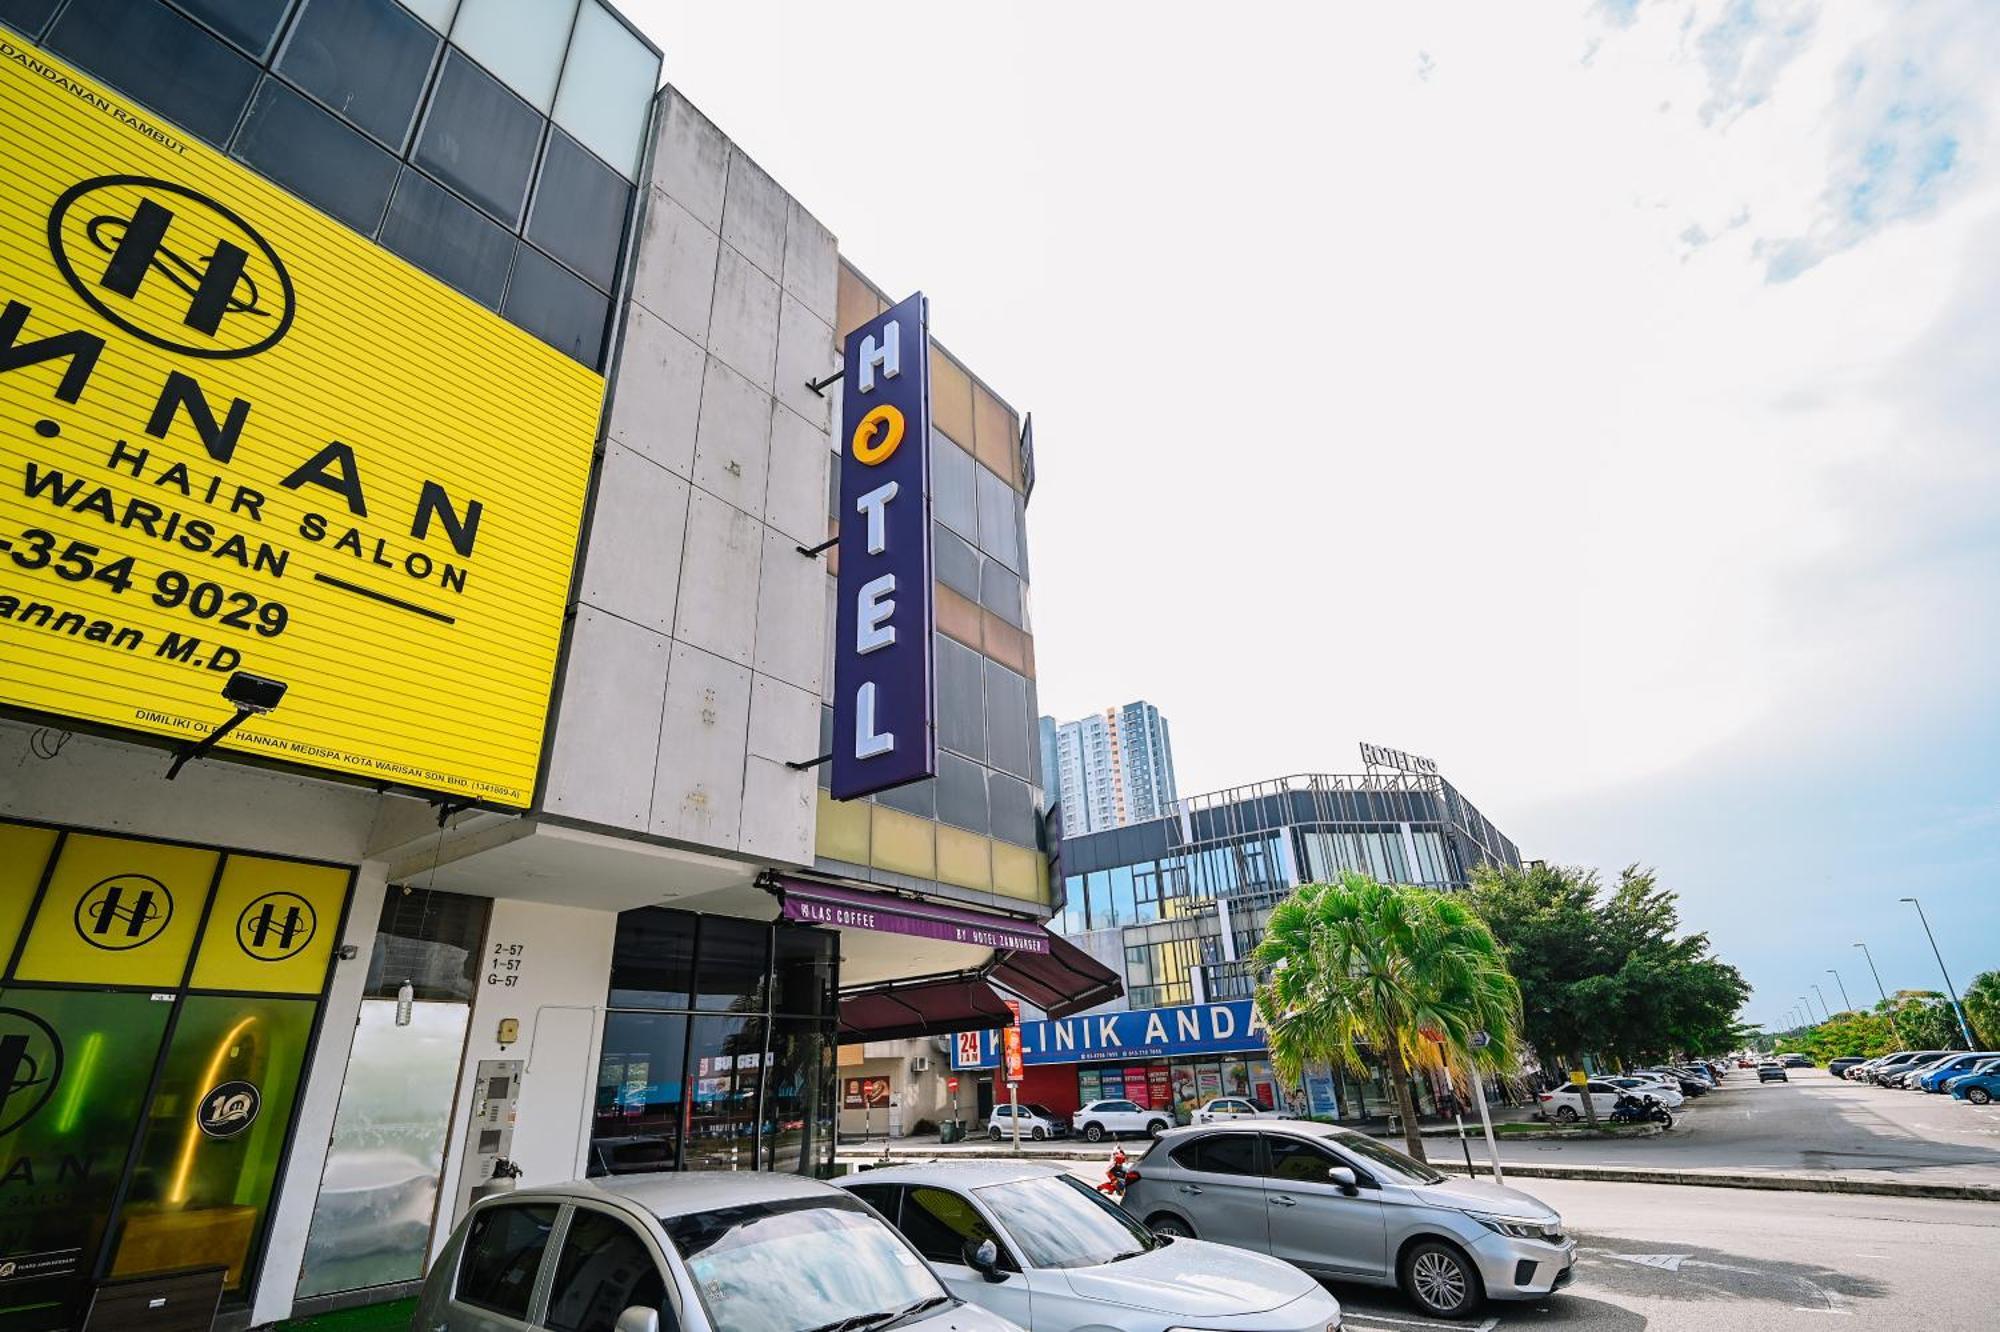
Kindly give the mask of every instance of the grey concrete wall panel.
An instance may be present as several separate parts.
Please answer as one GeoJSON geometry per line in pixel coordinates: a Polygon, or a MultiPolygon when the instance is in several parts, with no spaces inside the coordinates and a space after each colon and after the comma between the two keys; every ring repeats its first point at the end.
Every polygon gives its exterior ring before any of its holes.
{"type": "MultiPolygon", "coordinates": [[[[766,529],[751,515],[698,488],[691,493],[685,547],[680,570],[681,588],[674,637],[744,666],[751,665],[758,620],[759,584],[766,529]]],[[[795,621],[782,627],[786,633],[806,635],[817,649],[817,637],[805,623],[795,621]]]]}
{"type": "Polygon", "coordinates": [[[672,89],[663,91],[600,475],[543,801],[548,810],[611,828],[790,865],[812,863],[817,776],[783,766],[818,754],[833,594],[823,563],[796,550],[824,539],[831,451],[828,404],[802,387],[831,369],[838,261],[833,236],[672,89]]]}
{"type": "Polygon", "coordinates": [[[664,636],[673,631],[690,490],[687,482],[653,461],[613,442],[606,451],[585,562],[582,601],[664,636]]]}
{"type": "Polygon", "coordinates": [[[584,606],[576,616],[551,766],[563,779],[550,781],[544,804],[552,812],[634,832],[646,829],[658,748],[658,728],[640,720],[658,717],[668,672],[668,640],[633,623],[584,606]]]}
{"type": "Polygon", "coordinates": [[[705,357],[700,345],[642,306],[628,305],[622,364],[610,416],[609,438],[685,478],[692,475],[705,357]]]}
{"type": "Polygon", "coordinates": [[[714,357],[709,358],[703,380],[693,480],[701,489],[753,517],[763,518],[768,473],[771,396],[714,357]]]}
{"type": "Polygon", "coordinates": [[[751,682],[748,669],[681,642],[673,646],[659,741],[660,760],[653,789],[651,831],[659,835],[706,846],[733,849],[739,847],[751,682]]]}

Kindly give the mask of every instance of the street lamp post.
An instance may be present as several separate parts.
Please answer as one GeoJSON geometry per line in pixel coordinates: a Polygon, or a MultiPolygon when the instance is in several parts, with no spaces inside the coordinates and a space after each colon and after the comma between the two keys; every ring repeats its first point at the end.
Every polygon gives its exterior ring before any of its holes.
{"type": "Polygon", "coordinates": [[[1968,1051],[1976,1049],[1970,1028],[1945,965],[1920,903],[1916,897],[1905,897],[1900,900],[1915,906],[1947,987],[1947,992],[1968,1051]]]}
{"type": "Polygon", "coordinates": [[[1843,999],[1844,1011],[1851,1012],[1857,1011],[1852,1004],[1837,969],[1829,968],[1827,973],[1834,977],[1843,999]]]}
{"type": "Polygon", "coordinates": [[[1863,952],[1871,973],[1877,984],[1882,1003],[1892,1029],[1892,1034],[1899,1045],[1901,1044],[1900,1032],[1894,1016],[1894,1008],[1890,1003],[1876,967],[1872,960],[1872,954],[1864,942],[1857,942],[1854,946],[1863,952]]]}
{"type": "Polygon", "coordinates": [[[1818,998],[1822,1012],[1826,1019],[1830,1021],[1830,1010],[1822,990],[1815,981],[1810,987],[1818,998]]]}
{"type": "Polygon", "coordinates": [[[1809,1024],[1815,1020],[1812,1011],[1810,998],[1803,995],[1798,997],[1797,1003],[1806,1016],[1807,1020],[1809,1024]]]}

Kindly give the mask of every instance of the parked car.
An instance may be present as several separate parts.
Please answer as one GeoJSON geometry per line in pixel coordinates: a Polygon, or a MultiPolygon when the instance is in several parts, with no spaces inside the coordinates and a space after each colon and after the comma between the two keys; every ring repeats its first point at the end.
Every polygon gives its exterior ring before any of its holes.
{"type": "Polygon", "coordinates": [[[1250,1119],[1286,1118],[1286,1116],[1259,1101],[1240,1097],[1224,1097],[1210,1100],[1193,1112],[1192,1123],[1203,1124],[1250,1119]]]}
{"type": "Polygon", "coordinates": [[[1621,1088],[1642,1099],[1652,1098],[1670,1110],[1680,1108],[1686,1099],[1680,1092],[1655,1079],[1638,1077],[1614,1076],[1602,1080],[1615,1087],[1621,1088]]]}
{"type": "MultiPolygon", "coordinates": [[[[1038,1141],[1068,1136],[1071,1126],[1070,1121],[1039,1104],[1025,1104],[1018,1107],[1019,1134],[1022,1139],[1038,1141]]],[[[1010,1102],[995,1105],[989,1117],[988,1126],[989,1137],[996,1141],[1014,1136],[1015,1108],[1010,1102]]]]}
{"type": "Polygon", "coordinates": [[[903,1332],[1016,1332],[1014,1324],[954,1296],[899,1233],[862,1202],[826,1184],[781,1173],[720,1172],[631,1175],[612,1182],[578,1181],[481,1200],[461,1220],[425,1279],[412,1325],[428,1332],[485,1332],[526,1327],[615,1328],[616,1332],[737,1332],[800,1332],[835,1327],[899,1328],[903,1332]]]}
{"type": "Polygon", "coordinates": [[[1995,1055],[1991,1050],[1959,1054],[1933,1063],[1912,1079],[1911,1085],[1927,1093],[1942,1093],[1944,1082],[1961,1073],[1969,1072],[1995,1055]]]}
{"type": "Polygon", "coordinates": [[[1885,1057],[1874,1068],[1869,1080],[1879,1085],[1892,1085],[1887,1081],[1914,1062],[1929,1062],[1947,1055],[1949,1051],[1932,1050],[1928,1051],[1900,1051],[1885,1057]]]}
{"type": "Polygon", "coordinates": [[[1934,1057],[1911,1061],[1887,1072],[1878,1081],[1880,1085],[1901,1090],[1914,1090],[1920,1077],[1934,1066],[1951,1058],[1953,1052],[1943,1052],[1934,1057]]]}
{"type": "Polygon", "coordinates": [[[1173,1126],[1173,1117],[1170,1111],[1143,1109],[1131,1100],[1097,1100],[1082,1107],[1072,1118],[1072,1125],[1089,1141],[1094,1143],[1124,1134],[1141,1134],[1155,1136],[1173,1126]]]}
{"type": "Polygon", "coordinates": [[[1780,1056],[1780,1061],[1786,1068],[1813,1067],[1813,1060],[1807,1055],[1800,1053],[1789,1053],[1780,1056]]]}
{"type": "Polygon", "coordinates": [[[1852,1069],[1866,1062],[1863,1057],[1855,1056],[1851,1057],[1839,1057],[1828,1061],[1826,1067],[1829,1074],[1836,1077],[1844,1077],[1852,1069]]]}
{"type": "Polygon", "coordinates": [[[1189,1238],[1172,1241],[1157,1235],[1061,1167],[1045,1163],[953,1162],[878,1170],[842,1179],[838,1186],[864,1200],[889,1220],[928,1261],[955,1296],[1037,1332],[1090,1328],[1100,1332],[1160,1332],[1190,1326],[1248,1332],[1326,1332],[1342,1323],[1339,1302],[1307,1274],[1268,1255],[1189,1238]]]}
{"type": "Polygon", "coordinates": [[[1953,1079],[1949,1094],[1955,1099],[1965,1100],[1977,1105],[1987,1105],[2000,1098],[2000,1063],[1996,1063],[1982,1071],[1953,1079]]]}
{"type": "Polygon", "coordinates": [[[1759,1083],[1775,1081],[1789,1081],[1787,1070],[1783,1065],[1775,1061],[1768,1061],[1759,1065],[1757,1071],[1759,1083]]]}
{"type": "Polygon", "coordinates": [[[1219,1241],[1284,1259],[1321,1278],[1398,1287],[1428,1315],[1448,1317],[1470,1315],[1486,1300],[1540,1298],[1569,1283],[1577,1242],[1564,1233],[1560,1214],[1527,1193],[1483,1181],[1453,1180],[1373,1138],[1336,1126],[1288,1120],[1190,1127],[1163,1134],[1140,1162],[1124,1196],[1124,1208],[1158,1233],[1219,1241]]]}
{"type": "Polygon", "coordinates": [[[1975,1077],[2000,1070],[2000,1055],[1988,1056],[1968,1070],[1957,1073],[1943,1082],[1941,1089],[1948,1094],[1957,1083],[1968,1078],[1975,1077]]]}
{"type": "MultiPolygon", "coordinates": [[[[1584,1116],[1582,1094],[1576,1085],[1570,1084],[1539,1093],[1538,1100],[1544,1117],[1569,1124],[1584,1116]]],[[[1606,1118],[1624,1090],[1607,1081],[1592,1079],[1587,1085],[1598,1119],[1606,1118]]]]}

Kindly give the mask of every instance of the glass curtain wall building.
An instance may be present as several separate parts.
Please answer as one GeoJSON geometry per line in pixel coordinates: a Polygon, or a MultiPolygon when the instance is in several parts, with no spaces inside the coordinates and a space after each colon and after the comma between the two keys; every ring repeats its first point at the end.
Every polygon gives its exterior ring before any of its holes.
{"type": "Polygon", "coordinates": [[[601,0],[116,0],[0,0],[0,22],[96,77],[591,368],[602,367],[661,53],[601,0]]]}
{"type": "Polygon", "coordinates": [[[1449,783],[1438,777],[1310,774],[1261,782],[1189,799],[1180,815],[1122,828],[1065,837],[1062,853],[1066,890],[1059,930],[1072,938],[1090,938],[1095,953],[1120,950],[1131,1009],[1248,998],[1253,989],[1244,959],[1260,938],[1271,907],[1300,883],[1322,881],[1352,869],[1386,881],[1463,889],[1479,864],[1521,865],[1518,848],[1449,783]]]}

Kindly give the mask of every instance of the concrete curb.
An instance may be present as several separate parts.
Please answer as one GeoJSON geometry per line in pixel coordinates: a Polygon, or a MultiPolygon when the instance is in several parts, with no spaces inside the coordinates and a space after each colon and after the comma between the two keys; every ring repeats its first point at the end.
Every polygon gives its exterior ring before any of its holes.
{"type": "MultiPolygon", "coordinates": [[[[1641,1167],[1519,1165],[1502,1161],[1502,1167],[1508,1178],[1610,1182],[1971,1201],[2000,1204],[2000,1186],[1962,1185],[1788,1174],[1739,1174],[1641,1167]]],[[[920,1151],[898,1150],[890,1153],[891,1164],[905,1164],[975,1160],[1067,1162],[1101,1157],[1051,1153],[970,1152],[942,1155],[920,1151]]],[[[872,1152],[861,1154],[841,1154],[837,1159],[850,1168],[879,1163],[882,1157],[872,1152]]],[[[1432,1167],[1449,1173],[1466,1174],[1462,1161],[1432,1160],[1432,1167]]],[[[1475,1171],[1474,1178],[1489,1178],[1484,1166],[1475,1171]]]]}

